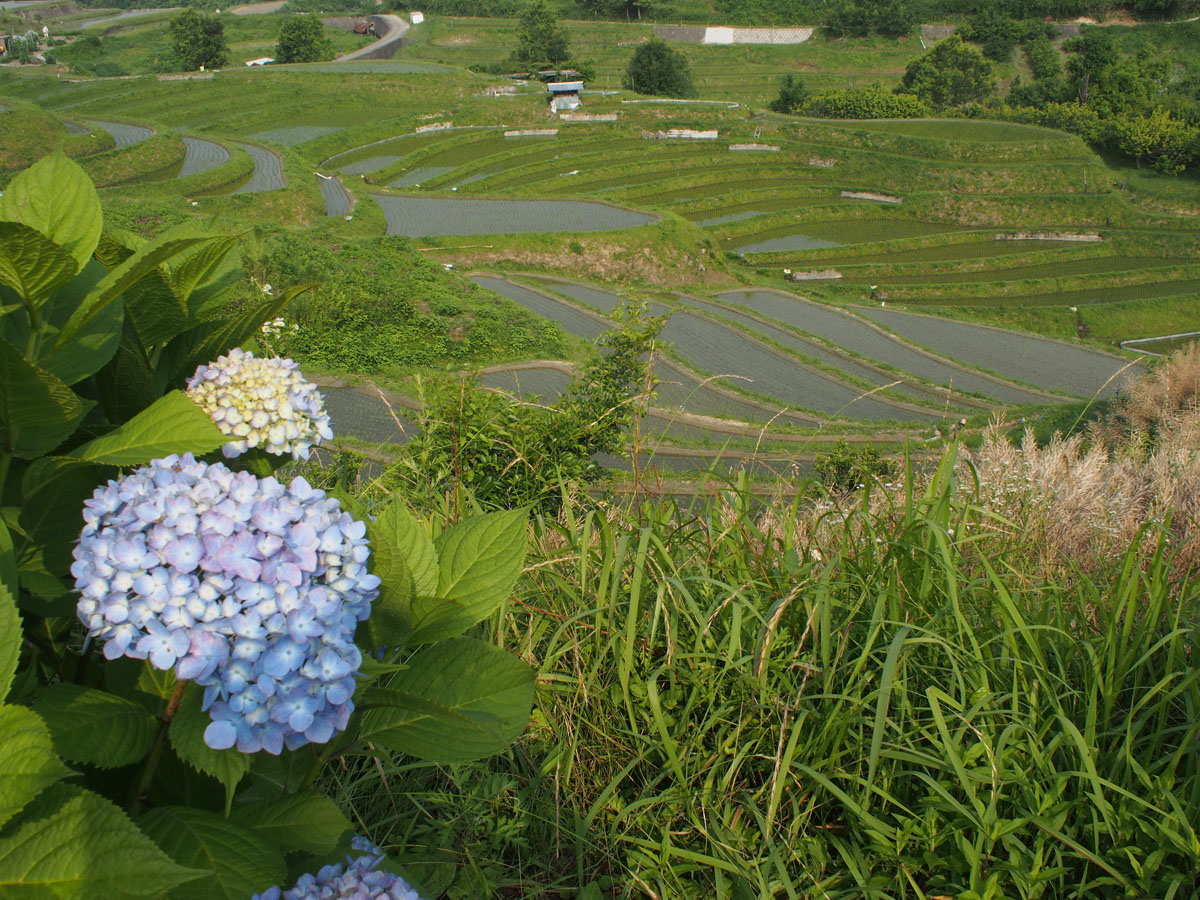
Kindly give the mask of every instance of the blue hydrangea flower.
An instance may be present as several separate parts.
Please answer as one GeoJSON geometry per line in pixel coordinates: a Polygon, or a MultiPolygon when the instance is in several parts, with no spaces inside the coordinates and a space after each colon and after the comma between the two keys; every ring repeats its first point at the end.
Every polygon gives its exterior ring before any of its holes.
{"type": "Polygon", "coordinates": [[[303,874],[291,890],[284,891],[275,885],[255,896],[250,900],[423,900],[413,888],[397,875],[377,868],[385,855],[378,847],[362,838],[357,837],[351,842],[354,849],[369,854],[356,858],[347,857],[347,865],[326,865],[315,874],[303,874]]]}
{"type": "Polygon", "coordinates": [[[84,525],[71,567],[80,596],[76,611],[91,635],[103,641],[105,658],[148,659],[153,666],[204,686],[203,705],[212,719],[204,737],[210,747],[276,753],[311,742],[322,743],[347,726],[362,655],[352,641],[356,625],[368,617],[380,580],[366,570],[369,553],[364,524],[353,519],[337,502],[298,477],[289,485],[197,461],[189,454],[158,460],[102,487],[84,504],[84,525]]]}
{"type": "Polygon", "coordinates": [[[188,394],[214,421],[220,430],[235,439],[222,447],[225,457],[233,458],[255,447],[262,447],[266,452],[277,455],[291,454],[294,459],[308,459],[312,446],[333,438],[329,417],[325,412],[323,397],[314,385],[302,377],[294,360],[274,358],[262,359],[236,348],[212,363],[200,366],[188,381],[188,394]]]}

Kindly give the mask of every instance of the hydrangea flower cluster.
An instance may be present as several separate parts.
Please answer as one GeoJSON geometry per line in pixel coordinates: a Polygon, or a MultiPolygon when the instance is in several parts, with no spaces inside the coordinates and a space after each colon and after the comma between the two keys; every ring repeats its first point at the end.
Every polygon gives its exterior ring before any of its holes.
{"type": "Polygon", "coordinates": [[[361,655],[352,640],[357,623],[367,618],[381,579],[366,570],[369,551],[364,525],[342,510],[339,503],[297,477],[286,487],[273,478],[233,472],[221,463],[208,465],[188,454],[158,460],[100,488],[85,504],[83,527],[71,571],[81,595],[76,611],[91,635],[104,641],[104,657],[148,658],[153,666],[205,686],[203,705],[213,720],[204,733],[208,746],[277,753],[309,742],[322,743],[348,725],[361,655]]]}
{"type": "Polygon", "coordinates": [[[210,415],[220,430],[235,439],[222,447],[226,458],[234,458],[252,448],[261,446],[266,452],[278,455],[291,454],[294,459],[308,459],[311,446],[333,437],[323,398],[315,385],[303,378],[293,360],[276,358],[260,359],[236,347],[214,362],[199,366],[188,383],[188,396],[210,415]]]}
{"type": "Polygon", "coordinates": [[[274,885],[251,900],[422,900],[416,891],[398,875],[377,869],[384,855],[379,848],[360,838],[355,838],[353,845],[358,851],[367,850],[370,854],[353,859],[347,856],[347,865],[328,865],[320,869],[316,875],[303,874],[294,887],[285,891],[274,885]]]}

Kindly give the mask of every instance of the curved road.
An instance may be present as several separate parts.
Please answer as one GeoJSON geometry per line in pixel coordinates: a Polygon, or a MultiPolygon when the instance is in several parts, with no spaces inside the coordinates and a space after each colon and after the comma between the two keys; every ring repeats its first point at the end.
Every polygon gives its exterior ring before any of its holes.
{"type": "Polygon", "coordinates": [[[396,15],[384,14],[371,16],[377,23],[381,21],[387,25],[387,29],[379,40],[367,46],[337,58],[335,62],[347,62],[362,59],[375,59],[390,58],[393,54],[410,27],[409,22],[396,15]]]}

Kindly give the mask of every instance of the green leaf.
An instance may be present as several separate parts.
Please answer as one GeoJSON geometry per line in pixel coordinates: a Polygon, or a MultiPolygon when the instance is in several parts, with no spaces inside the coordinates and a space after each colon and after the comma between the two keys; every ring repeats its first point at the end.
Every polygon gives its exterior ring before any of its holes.
{"type": "Polygon", "coordinates": [[[21,706],[0,705],[0,824],[7,822],[48,786],[71,773],[54,754],[50,733],[44,722],[33,712],[21,706]]]}
{"type": "Polygon", "coordinates": [[[368,636],[371,648],[404,645],[411,635],[410,605],[413,597],[412,577],[404,558],[393,540],[392,530],[382,521],[387,514],[386,510],[376,521],[366,520],[367,534],[371,549],[370,570],[381,578],[379,597],[372,603],[371,617],[362,626],[368,636]]]}
{"type": "Polygon", "coordinates": [[[67,683],[62,683],[40,690],[33,709],[42,716],[49,728],[57,753],[63,758],[73,762],[90,764],[100,768],[114,768],[134,763],[145,757],[153,741],[158,722],[141,705],[105,691],[67,683]]]}
{"type": "Polygon", "coordinates": [[[17,566],[13,542],[6,525],[0,519],[0,703],[8,696],[18,663],[23,637],[23,628],[15,603],[18,586],[17,566]]]}
{"type": "Polygon", "coordinates": [[[144,348],[153,348],[175,336],[189,327],[186,308],[172,290],[167,281],[166,266],[160,266],[155,271],[148,273],[122,294],[129,323],[144,348]]]}
{"type": "Polygon", "coordinates": [[[19,523],[30,543],[41,549],[43,567],[47,573],[60,577],[67,576],[72,560],[72,552],[83,526],[82,511],[84,501],[93,495],[98,480],[96,470],[83,461],[62,457],[41,457],[29,465],[22,480],[22,495],[19,523]]]}
{"type": "Polygon", "coordinates": [[[0,444],[10,449],[16,456],[28,459],[43,455],[56,447],[73,432],[86,411],[83,401],[62,381],[43,369],[32,366],[13,346],[0,340],[0,444]]]}
{"type": "Polygon", "coordinates": [[[318,854],[331,853],[345,833],[353,826],[333,801],[325,795],[309,793],[293,795],[279,800],[250,804],[235,811],[232,819],[270,842],[283,852],[301,851],[318,854]]]}
{"type": "Polygon", "coordinates": [[[80,270],[71,254],[34,229],[21,223],[0,221],[0,283],[8,286],[27,302],[41,305],[57,287],[71,279],[80,270]]]}
{"type": "Polygon", "coordinates": [[[170,856],[181,865],[212,870],[212,875],[181,886],[171,893],[172,900],[243,900],[282,881],[286,873],[283,857],[272,845],[249,829],[213,813],[188,807],[165,807],[152,810],[138,818],[137,824],[170,856]]]}
{"type": "Polygon", "coordinates": [[[199,456],[219,448],[229,440],[206,413],[181,391],[172,391],[118,428],[75,449],[69,456],[93,463],[120,466],[137,465],[172,454],[191,452],[199,456]]]}
{"type": "Polygon", "coordinates": [[[385,688],[369,691],[369,702],[380,705],[365,714],[360,736],[363,740],[433,762],[446,763],[469,761],[502,752],[522,732],[528,721],[533,699],[534,675],[530,668],[511,654],[474,638],[460,638],[426,647],[409,661],[410,668],[394,676],[385,688]]]}
{"type": "MultiPolygon", "coordinates": [[[[90,321],[86,327],[77,332],[73,341],[58,352],[52,354],[53,340],[43,341],[43,351],[36,362],[70,386],[100,370],[114,355],[121,339],[124,319],[124,303],[118,298],[90,321]]],[[[44,320],[53,329],[51,333],[54,337],[104,276],[106,270],[98,261],[92,260],[82,272],[54,293],[42,309],[44,320]]]]}
{"type": "Polygon", "coordinates": [[[157,269],[159,265],[188,249],[220,238],[210,236],[192,236],[179,238],[160,238],[145,245],[109,272],[89,295],[71,317],[60,333],[51,350],[51,355],[56,355],[72,342],[79,333],[88,327],[92,320],[103,312],[105,308],[141,279],[157,269]]]}
{"type": "Polygon", "coordinates": [[[435,598],[416,596],[413,601],[411,615],[414,642],[431,642],[458,635],[496,610],[510,595],[523,568],[528,514],[524,509],[490,513],[468,519],[441,534],[435,544],[439,554],[438,584],[435,598]]]}
{"type": "Polygon", "coordinates": [[[248,307],[241,316],[216,324],[216,328],[198,330],[184,357],[183,368],[190,373],[198,366],[214,360],[229,349],[242,344],[258,333],[262,323],[278,316],[291,301],[302,294],[315,288],[317,284],[301,284],[290,287],[277,295],[255,306],[248,307]]]}
{"type": "MultiPolygon", "coordinates": [[[[227,271],[231,252],[237,247],[240,235],[235,235],[214,242],[201,248],[173,266],[170,275],[170,287],[181,301],[187,301],[198,286],[213,279],[219,279],[227,271]]],[[[190,302],[187,306],[192,309],[190,302]]]]}
{"type": "Polygon", "coordinates": [[[45,793],[21,818],[18,829],[8,838],[0,840],[0,897],[39,898],[60,898],[64,900],[133,900],[159,898],[176,886],[204,874],[178,865],[153,844],[111,801],[77,787],[60,784],[45,793]]]}
{"type": "Polygon", "coordinates": [[[102,228],[102,214],[99,199],[94,186],[82,168],[59,152],[44,158],[12,179],[0,198],[0,219],[19,222],[36,230],[70,253],[76,262],[76,271],[82,268],[91,257],[98,244],[102,228]]]}
{"type": "Polygon", "coordinates": [[[433,542],[418,519],[402,501],[395,501],[379,516],[378,525],[381,530],[385,530],[403,557],[412,577],[414,594],[431,595],[437,592],[438,582],[438,557],[433,542]]]}
{"type": "Polygon", "coordinates": [[[252,762],[252,755],[240,753],[236,749],[216,750],[211,748],[204,742],[203,735],[211,720],[206,712],[201,709],[203,690],[194,684],[189,686],[169,728],[169,739],[172,747],[180,759],[195,769],[216,779],[226,787],[227,799],[231,798],[236,786],[250,769],[252,762]]]}

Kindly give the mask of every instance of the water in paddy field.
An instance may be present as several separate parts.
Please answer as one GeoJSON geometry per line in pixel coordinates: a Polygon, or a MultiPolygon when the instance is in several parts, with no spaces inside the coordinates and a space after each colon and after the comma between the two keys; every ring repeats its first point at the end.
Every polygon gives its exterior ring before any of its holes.
{"type": "Polygon", "coordinates": [[[795,251],[835,247],[840,246],[839,242],[812,237],[801,233],[795,233],[734,246],[730,248],[740,253],[795,251]]]}
{"type": "Polygon", "coordinates": [[[380,395],[354,388],[338,388],[326,387],[321,389],[335,436],[350,437],[374,443],[404,444],[416,431],[416,424],[409,417],[411,411],[393,404],[391,409],[380,395]]]}
{"type": "Polygon", "coordinates": [[[372,195],[384,211],[388,234],[412,237],[431,236],[597,231],[629,228],[657,221],[657,216],[586,201],[516,200],[479,200],[471,198],[433,198],[372,195]]]}

